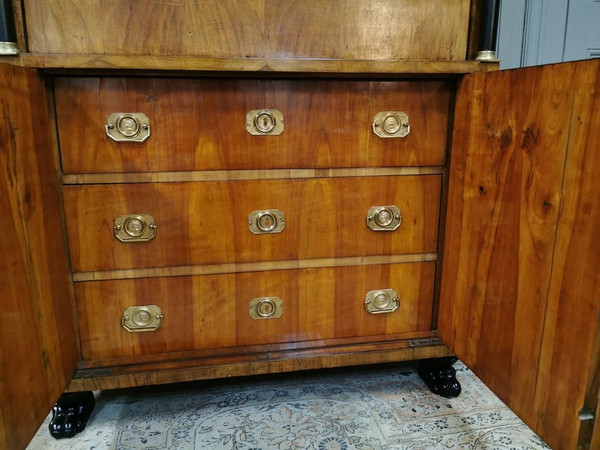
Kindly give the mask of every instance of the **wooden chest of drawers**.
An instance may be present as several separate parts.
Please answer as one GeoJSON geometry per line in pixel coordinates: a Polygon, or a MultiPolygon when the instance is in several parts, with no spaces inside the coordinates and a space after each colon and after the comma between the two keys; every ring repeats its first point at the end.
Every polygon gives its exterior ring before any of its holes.
{"type": "Polygon", "coordinates": [[[14,1],[21,55],[0,66],[0,208],[4,222],[0,238],[3,303],[0,332],[0,448],[22,448],[61,393],[191,380],[442,357],[455,353],[554,449],[600,445],[600,430],[597,422],[600,350],[599,241],[593,237],[599,223],[598,145],[599,63],[590,62],[485,74],[491,64],[473,61],[480,4],[479,0],[341,0],[336,2],[243,0],[123,0],[109,5],[99,0],[14,1]],[[149,121],[138,124],[149,137],[142,142],[118,142],[109,137],[112,113],[143,113],[149,121]],[[262,125],[248,112],[277,111],[281,134],[249,133],[262,125]],[[143,228],[157,234],[145,242],[122,242],[123,216],[133,217],[130,237],[143,228]],[[391,127],[411,128],[404,138],[382,138],[380,113],[393,116],[391,127]],[[256,217],[262,217],[263,229],[256,233],[256,217]],[[274,219],[282,229],[270,233],[274,219]],[[384,230],[372,230],[376,218],[384,230]]]}
{"type": "Polygon", "coordinates": [[[71,266],[73,273],[83,363],[88,367],[128,363],[136,356],[159,360],[194,351],[237,352],[260,345],[276,345],[324,347],[350,339],[367,343],[431,337],[443,169],[446,155],[449,111],[454,87],[451,81],[258,80],[143,78],[59,78],[54,81],[58,135],[65,183],[63,194],[71,266]],[[116,112],[141,112],[148,118],[150,136],[142,142],[116,142],[105,130],[107,117],[116,112]],[[163,315],[161,328],[142,333],[127,333],[118,320],[129,307],[157,305],[163,315]],[[121,242],[114,231],[116,219],[125,215],[152,217],[157,236],[145,242],[121,242]],[[375,115],[400,110],[408,116],[410,131],[405,137],[381,138],[372,130],[375,115]],[[278,135],[248,132],[247,112],[268,109],[283,113],[284,131],[278,135]],[[365,308],[368,292],[391,289],[397,294],[397,308],[376,310],[370,315],[365,308]],[[274,210],[282,214],[281,230],[261,232],[252,221],[253,212],[274,210]],[[390,228],[370,229],[373,207],[397,206],[398,216],[390,228]],[[252,299],[277,298],[280,303],[274,316],[252,318],[252,299]]]}

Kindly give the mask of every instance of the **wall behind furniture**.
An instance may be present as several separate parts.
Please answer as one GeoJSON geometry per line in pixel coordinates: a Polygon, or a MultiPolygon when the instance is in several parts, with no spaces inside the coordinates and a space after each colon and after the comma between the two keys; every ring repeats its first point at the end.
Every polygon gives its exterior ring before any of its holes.
{"type": "Polygon", "coordinates": [[[497,54],[501,60],[501,69],[520,67],[600,57],[600,0],[501,0],[500,11],[497,54]]]}

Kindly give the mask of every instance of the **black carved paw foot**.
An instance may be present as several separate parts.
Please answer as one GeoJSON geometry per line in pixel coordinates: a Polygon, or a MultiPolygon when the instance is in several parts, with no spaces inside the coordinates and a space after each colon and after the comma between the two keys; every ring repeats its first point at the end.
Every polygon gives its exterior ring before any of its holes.
{"type": "Polygon", "coordinates": [[[57,439],[67,437],[69,438],[84,430],[88,420],[95,405],[95,400],[92,392],[79,392],[75,393],[67,393],[62,395],[54,406],[52,412],[52,418],[49,425],[50,434],[57,439]]]}
{"type": "Polygon", "coordinates": [[[461,391],[461,386],[456,377],[456,371],[452,366],[458,359],[454,357],[447,357],[445,358],[439,358],[423,360],[419,361],[418,369],[418,373],[433,393],[448,398],[453,398],[458,396],[461,391]]]}

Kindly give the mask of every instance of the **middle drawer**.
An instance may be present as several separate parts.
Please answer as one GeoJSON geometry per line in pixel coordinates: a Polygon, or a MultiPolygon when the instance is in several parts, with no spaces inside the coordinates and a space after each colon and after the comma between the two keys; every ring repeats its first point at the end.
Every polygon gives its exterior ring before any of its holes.
{"type": "Polygon", "coordinates": [[[101,185],[73,185],[64,187],[64,201],[73,272],[245,262],[269,261],[432,252],[436,252],[441,184],[441,175],[387,176],[211,182],[153,183],[101,185]],[[115,219],[123,215],[150,214],[155,220],[158,234],[149,242],[122,243],[114,235],[115,219]],[[254,211],[280,209],[285,214],[285,228],[277,234],[253,234],[249,228],[249,215],[254,211]],[[371,207],[397,205],[402,217],[401,224],[395,231],[374,231],[367,227],[367,217],[371,207]]]}

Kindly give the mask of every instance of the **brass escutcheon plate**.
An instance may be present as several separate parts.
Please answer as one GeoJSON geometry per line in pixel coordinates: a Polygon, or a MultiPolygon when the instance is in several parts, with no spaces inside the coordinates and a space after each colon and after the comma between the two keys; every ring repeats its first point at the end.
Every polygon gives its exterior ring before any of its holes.
{"type": "Polygon", "coordinates": [[[280,209],[270,209],[268,210],[262,210],[254,211],[248,215],[248,220],[249,230],[254,234],[274,234],[279,233],[285,229],[285,215],[280,209]]]}
{"type": "Polygon", "coordinates": [[[383,289],[379,290],[374,290],[367,293],[364,306],[366,311],[371,314],[391,313],[397,310],[399,306],[399,300],[396,291],[392,289],[383,289]]]}
{"type": "Polygon", "coordinates": [[[366,220],[367,227],[374,231],[394,231],[400,227],[402,221],[401,210],[395,205],[389,205],[387,206],[374,206],[369,209],[366,220]]]}
{"type": "Polygon", "coordinates": [[[105,127],[107,136],[118,142],[136,142],[141,143],[148,139],[150,135],[150,130],[149,119],[145,114],[137,112],[129,113],[117,112],[109,115],[107,119],[107,123],[105,127]]]}
{"type": "Polygon", "coordinates": [[[385,112],[379,112],[374,117],[372,126],[375,134],[381,138],[404,138],[410,133],[410,127],[409,118],[406,113],[399,111],[389,111],[385,112]]]}
{"type": "Polygon", "coordinates": [[[162,313],[161,308],[156,305],[145,305],[141,306],[132,306],[127,308],[124,312],[121,322],[124,329],[130,332],[144,332],[155,331],[162,325],[164,317],[162,313]]]}
{"type": "Polygon", "coordinates": [[[147,242],[151,240],[156,236],[157,228],[153,216],[146,214],[132,214],[120,216],[114,220],[114,236],[120,241],[126,243],[143,242],[147,242]]]}
{"type": "Polygon", "coordinates": [[[254,136],[265,135],[280,135],[284,130],[284,121],[283,114],[278,109],[259,109],[255,110],[250,110],[246,115],[246,128],[247,132],[254,136]]]}
{"type": "Polygon", "coordinates": [[[260,298],[255,298],[249,302],[249,314],[252,319],[272,319],[281,317],[283,313],[283,300],[278,297],[262,297],[260,298]]]}

